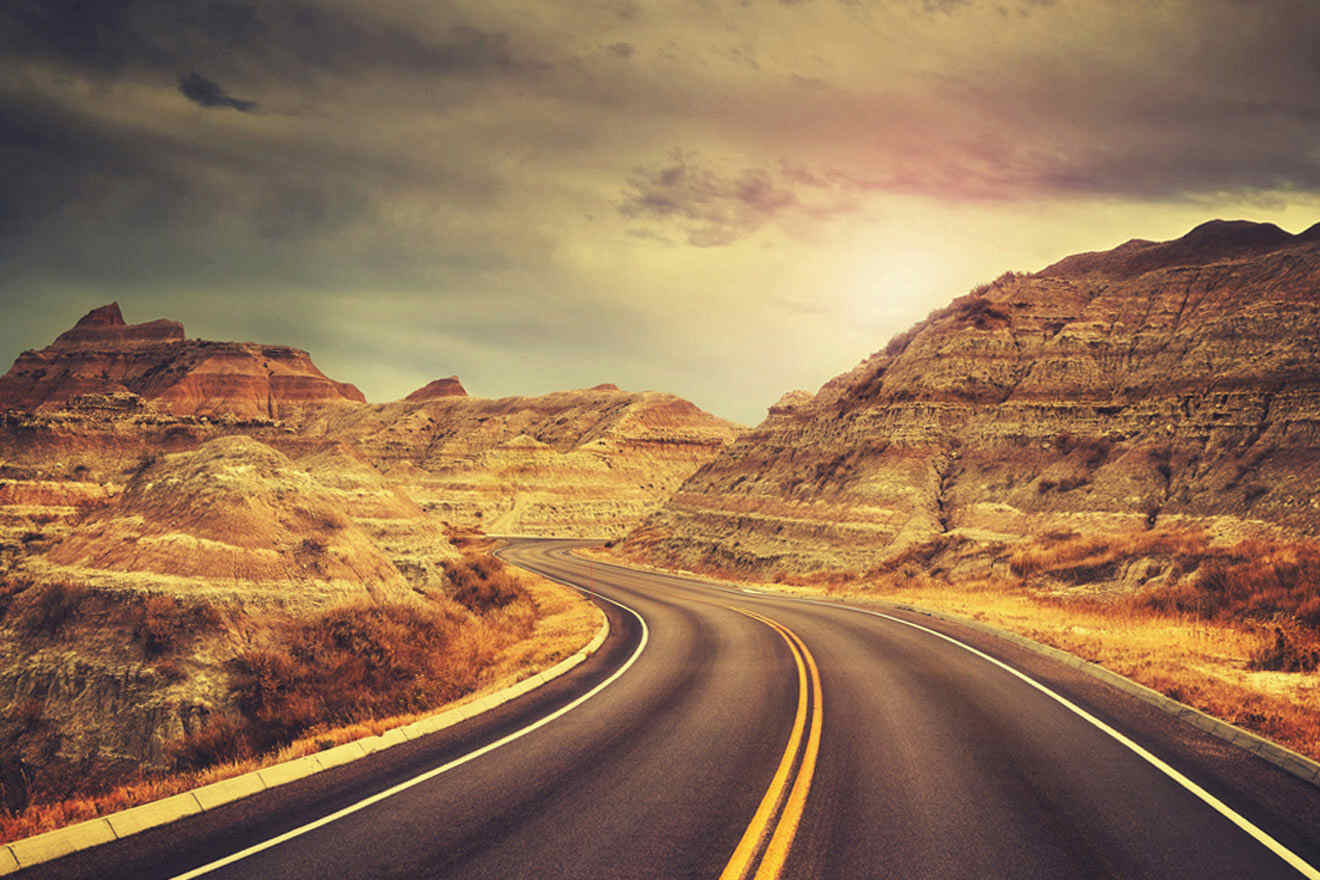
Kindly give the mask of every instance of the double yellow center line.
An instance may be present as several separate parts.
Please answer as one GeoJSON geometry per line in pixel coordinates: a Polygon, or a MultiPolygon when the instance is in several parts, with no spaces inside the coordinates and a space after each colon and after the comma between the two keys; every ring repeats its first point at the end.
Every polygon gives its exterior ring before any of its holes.
{"type": "Polygon", "coordinates": [[[750,823],[721,875],[719,880],[742,880],[751,876],[756,880],[773,880],[781,875],[803,813],[814,773],[822,731],[822,703],[819,671],[813,656],[798,636],[782,624],[756,613],[726,606],[766,625],[778,632],[788,645],[795,661],[799,684],[797,711],[788,743],[774,776],[750,823]]]}

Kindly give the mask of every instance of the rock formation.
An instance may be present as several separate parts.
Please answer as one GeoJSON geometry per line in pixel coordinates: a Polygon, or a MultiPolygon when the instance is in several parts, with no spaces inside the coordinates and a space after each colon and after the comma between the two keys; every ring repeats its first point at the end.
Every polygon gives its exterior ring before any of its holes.
{"type": "Polygon", "coordinates": [[[450,376],[445,378],[437,379],[409,394],[404,400],[412,402],[455,396],[466,397],[467,393],[457,376],[450,376]]]}
{"type": "Polygon", "coordinates": [[[628,538],[624,551],[662,563],[772,575],[835,569],[863,571],[904,550],[947,534],[982,544],[1061,530],[1089,534],[1194,524],[1219,541],[1265,533],[1315,536],[1320,526],[1313,490],[1320,472],[1320,225],[1294,237],[1271,225],[1213,221],[1170,243],[1133,241],[1105,253],[1077,255],[1031,275],[1008,274],[941,309],[811,397],[791,393],[771,408],[768,418],[688,479],[666,505],[628,538]]]}
{"type": "Polygon", "coordinates": [[[374,470],[333,446],[298,462],[246,436],[228,436],[206,442],[193,451],[149,457],[138,465],[121,492],[110,493],[94,482],[11,480],[0,493],[0,516],[23,530],[2,529],[6,571],[0,582],[0,641],[22,649],[22,662],[0,664],[0,738],[8,757],[45,776],[94,771],[102,778],[170,764],[172,747],[235,708],[230,660],[256,640],[279,640],[281,622],[310,619],[323,609],[357,601],[409,605],[424,588],[444,589],[443,564],[460,555],[416,505],[386,486],[374,470]]]}
{"type": "Polygon", "coordinates": [[[276,418],[292,407],[314,403],[364,402],[365,398],[353,385],[331,381],[317,369],[306,352],[289,347],[186,339],[182,325],[166,319],[128,326],[115,303],[91,311],[45,349],[25,351],[0,380],[0,409],[32,410],[42,406],[59,405],[78,395],[133,392],[170,414],[224,415],[276,418]]]}
{"type": "Polygon", "coordinates": [[[660,505],[683,480],[732,441],[740,429],[673,395],[653,392],[624,392],[611,385],[590,389],[496,400],[449,396],[374,406],[305,412],[292,426],[303,442],[334,439],[349,444],[425,509],[457,527],[482,529],[488,533],[618,537],[660,505]]]}
{"type": "Polygon", "coordinates": [[[215,593],[223,589],[250,603],[263,594],[277,596],[276,604],[313,606],[363,593],[404,595],[409,585],[346,510],[343,493],[330,491],[286,456],[249,437],[231,436],[209,441],[196,450],[151,458],[141,465],[114,502],[84,518],[71,533],[49,549],[44,561],[63,568],[63,578],[84,583],[96,580],[101,572],[141,574],[143,581],[157,586],[172,578],[182,589],[215,593]]]}

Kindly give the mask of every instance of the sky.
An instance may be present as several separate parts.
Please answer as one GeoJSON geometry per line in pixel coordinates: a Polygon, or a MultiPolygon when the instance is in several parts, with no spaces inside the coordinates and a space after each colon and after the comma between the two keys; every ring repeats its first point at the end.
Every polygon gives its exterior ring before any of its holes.
{"type": "Polygon", "coordinates": [[[1320,17],[1312,0],[414,0],[7,0],[0,9],[0,361],[45,345],[91,308],[118,300],[128,322],[173,317],[193,336],[304,347],[331,378],[356,383],[373,402],[397,399],[434,378],[458,374],[471,394],[494,397],[597,385],[673,392],[724,418],[755,425],[784,391],[817,388],[938,307],[1006,270],[1035,271],[1073,252],[1107,249],[1133,237],[1166,241],[1211,218],[1270,221],[1296,233],[1320,219],[1320,17]]]}

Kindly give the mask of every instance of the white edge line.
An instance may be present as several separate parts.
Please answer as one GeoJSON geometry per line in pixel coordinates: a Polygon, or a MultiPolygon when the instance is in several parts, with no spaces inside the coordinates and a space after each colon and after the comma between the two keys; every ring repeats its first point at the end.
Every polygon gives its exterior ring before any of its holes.
{"type": "Polygon", "coordinates": [[[584,694],[552,713],[499,739],[437,767],[318,819],[219,859],[175,876],[170,880],[187,880],[204,875],[305,834],[359,811],[467,763],[535,731],[576,708],[599,693],[623,675],[641,655],[649,640],[649,630],[643,617],[635,610],[603,595],[575,586],[583,592],[612,603],[634,615],[641,624],[642,632],[639,644],[627,661],[609,677],[584,694]]]}
{"type": "Polygon", "coordinates": [[[1061,695],[1022,672],[996,658],[941,632],[913,622],[887,614],[837,603],[824,602],[796,597],[796,601],[836,608],[874,616],[910,627],[937,637],[957,646],[1006,671],[1057,702],[1121,744],[1204,802],[1310,880],[1320,880],[1320,871],[1280,843],[1267,833],[1189,778],[1127,736],[1061,695]]]}
{"type": "MultiPolygon", "coordinates": [[[[822,606],[878,617],[922,631],[951,643],[1006,671],[1057,702],[1127,748],[1219,813],[1304,876],[1312,880],[1320,880],[1320,871],[1195,782],[1127,736],[1061,695],[1022,672],[1002,661],[939,631],[892,615],[840,603],[795,596],[775,596],[763,594],[765,598],[822,606]]],[[[699,581],[694,582],[731,594],[742,595],[745,591],[699,581]]],[[[669,573],[669,577],[692,581],[689,577],[669,573]]],[[[642,572],[665,577],[665,572],[642,572]]]]}

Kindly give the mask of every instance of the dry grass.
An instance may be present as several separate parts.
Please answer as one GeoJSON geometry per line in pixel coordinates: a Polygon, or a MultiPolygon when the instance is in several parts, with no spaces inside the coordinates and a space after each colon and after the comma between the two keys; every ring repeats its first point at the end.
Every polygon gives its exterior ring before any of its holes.
{"type": "Polygon", "coordinates": [[[18,571],[0,575],[0,624],[16,633],[23,648],[65,638],[70,631],[89,624],[125,632],[147,659],[163,658],[187,649],[199,635],[216,630],[224,622],[221,612],[202,597],[189,598],[94,588],[71,582],[58,581],[38,583],[18,571]]]}
{"type": "MultiPolygon", "coordinates": [[[[1253,731],[1318,760],[1320,754],[1320,547],[1306,543],[1250,541],[1232,545],[1211,545],[1202,533],[1165,531],[1092,536],[1058,532],[1016,546],[1004,556],[1008,576],[953,583],[930,575],[942,555],[965,548],[960,538],[948,534],[907,549],[868,572],[827,571],[757,583],[761,588],[893,602],[972,618],[1078,655],[1210,714],[1253,731]],[[1143,586],[1127,589],[1112,579],[1129,564],[1147,562],[1160,575],[1143,586]]],[[[686,573],[746,584],[735,571],[707,570],[686,573]]],[[[619,556],[602,549],[583,554],[617,563],[619,556]]]]}
{"type": "Polygon", "coordinates": [[[954,588],[941,584],[890,590],[880,586],[857,593],[868,598],[878,598],[972,618],[1080,656],[1214,716],[1260,734],[1301,753],[1320,760],[1320,677],[1313,673],[1276,673],[1253,671],[1253,660],[1272,647],[1276,635],[1265,628],[1201,619],[1193,615],[1153,613],[1135,603],[1073,603],[1020,591],[1005,583],[988,582],[954,588]]]}
{"type": "MultiPolygon", "coordinates": [[[[331,610],[307,623],[287,622],[281,646],[240,656],[239,688],[242,717],[213,724],[204,735],[178,744],[175,772],[152,778],[137,778],[109,790],[32,805],[18,814],[0,813],[0,841],[10,841],[134,806],[391,729],[480,697],[541,671],[578,650],[594,635],[601,622],[600,612],[575,592],[531,574],[509,571],[495,560],[474,565],[490,577],[489,589],[479,589],[461,575],[455,590],[471,589],[470,601],[483,607],[482,613],[469,613],[447,599],[414,606],[349,606],[331,610]]],[[[467,564],[486,557],[490,543],[471,539],[461,542],[467,564]]]]}

